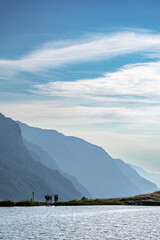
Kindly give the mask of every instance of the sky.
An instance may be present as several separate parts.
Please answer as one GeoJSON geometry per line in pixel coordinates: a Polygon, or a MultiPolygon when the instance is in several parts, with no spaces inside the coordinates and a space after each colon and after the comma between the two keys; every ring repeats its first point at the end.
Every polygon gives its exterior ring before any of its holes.
{"type": "Polygon", "coordinates": [[[119,158],[125,161],[142,167],[151,172],[160,173],[160,23],[160,0],[153,0],[75,0],[0,0],[0,112],[6,116],[33,126],[50,129],[54,129],[65,134],[80,137],[94,144],[101,146],[114,158],[119,158]]]}

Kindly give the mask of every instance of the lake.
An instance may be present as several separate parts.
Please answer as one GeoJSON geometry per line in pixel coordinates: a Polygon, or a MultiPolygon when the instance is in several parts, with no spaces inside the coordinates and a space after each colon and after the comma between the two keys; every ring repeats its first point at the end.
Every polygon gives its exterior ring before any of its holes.
{"type": "Polygon", "coordinates": [[[97,239],[121,240],[128,239],[134,240],[160,239],[160,207],[123,206],[71,206],[67,207],[65,206],[57,207],[53,206],[49,207],[46,206],[42,207],[22,207],[0,208],[0,239],[8,240],[15,240],[40,239],[45,240],[58,239],[63,240],[78,239],[97,239]]]}

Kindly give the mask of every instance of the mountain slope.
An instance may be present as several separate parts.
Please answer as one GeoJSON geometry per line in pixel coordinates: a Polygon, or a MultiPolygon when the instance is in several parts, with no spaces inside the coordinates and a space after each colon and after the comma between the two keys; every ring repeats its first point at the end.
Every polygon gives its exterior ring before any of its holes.
{"type": "Polygon", "coordinates": [[[43,165],[39,162],[33,159],[24,144],[22,140],[21,131],[17,123],[9,118],[5,118],[1,113],[0,115],[0,199],[8,198],[12,200],[17,200],[30,199],[32,192],[35,192],[35,196],[36,200],[44,201],[44,196],[47,194],[59,194],[60,199],[64,200],[76,198],[79,199],[82,195],[76,190],[71,182],[63,176],[57,171],[49,169],[43,165]]]}
{"type": "Polygon", "coordinates": [[[134,169],[128,166],[129,165],[123,162],[123,161],[119,159],[115,159],[115,160],[117,164],[117,165],[121,171],[126,177],[127,178],[129,179],[127,180],[134,184],[138,186],[140,191],[142,192],[144,192],[142,191],[147,192],[150,187],[150,191],[152,189],[153,185],[153,183],[151,181],[147,180],[139,175],[134,169]]]}
{"type": "Polygon", "coordinates": [[[75,177],[63,172],[58,166],[57,164],[51,156],[40,147],[35,144],[31,143],[32,142],[26,141],[23,137],[23,142],[30,152],[32,157],[43,164],[44,165],[53,170],[57,170],[58,171],[65,177],[71,181],[76,189],[84,196],[88,198],[92,198],[91,194],[89,193],[87,189],[82,186],[75,177]]]}
{"type": "Polygon", "coordinates": [[[140,176],[154,183],[160,188],[160,174],[150,173],[146,171],[142,168],[131,164],[127,164],[134,169],[140,176]]]}
{"type": "Polygon", "coordinates": [[[152,192],[157,190],[157,186],[154,184],[143,179],[132,169],[132,175],[126,175],[125,171],[126,163],[121,164],[121,168],[117,163],[118,160],[112,159],[104,149],[95,145],[89,143],[79,138],[73,137],[68,137],[54,130],[46,130],[27,126],[26,124],[19,123],[20,129],[21,128],[23,137],[29,141],[35,143],[48,153],[56,162],[61,169],[68,174],[76,176],[79,182],[86,188],[87,188],[94,198],[102,198],[113,197],[130,196],[138,194],[152,192]]]}

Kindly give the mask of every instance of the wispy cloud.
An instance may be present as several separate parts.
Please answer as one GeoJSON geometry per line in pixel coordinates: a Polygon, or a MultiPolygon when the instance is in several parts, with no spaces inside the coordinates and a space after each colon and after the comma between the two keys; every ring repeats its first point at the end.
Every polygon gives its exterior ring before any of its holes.
{"type": "Polygon", "coordinates": [[[148,63],[141,63],[137,64],[127,65],[115,72],[111,73],[107,73],[103,76],[98,78],[92,79],[87,79],[79,80],[72,82],[68,81],[62,82],[61,81],[51,82],[47,84],[37,85],[34,86],[34,90],[31,90],[35,93],[53,96],[58,96],[70,98],[87,97],[85,98],[104,101],[105,99],[113,101],[119,99],[119,101],[130,101],[134,102],[151,103],[160,103],[160,62],[150,62],[148,63]]]}
{"type": "MultiPolygon", "coordinates": [[[[66,102],[44,101],[40,101],[38,102],[14,103],[2,103],[0,109],[1,112],[14,118],[22,121],[27,122],[32,125],[37,125],[47,127],[55,128],[55,126],[84,126],[90,126],[94,124],[105,124],[114,122],[115,123],[127,123],[133,123],[137,126],[143,124],[159,124],[160,118],[159,106],[139,108],[128,108],[124,106],[110,107],[102,107],[80,106],[66,106],[66,102]]],[[[133,131],[133,125],[132,128],[133,131]]]]}
{"type": "MultiPolygon", "coordinates": [[[[39,85],[35,85],[34,88],[33,93],[47,96],[58,96],[61,101],[61,107],[57,109],[62,115],[55,120],[60,123],[64,122],[64,119],[67,118],[67,123],[72,125],[80,123],[85,125],[90,124],[116,122],[121,122],[141,124],[158,124],[160,120],[159,106],[160,104],[160,62],[150,62],[148,63],[143,63],[127,65],[115,72],[111,73],[107,73],[103,76],[98,78],[78,80],[73,82],[68,81],[64,82],[51,82],[47,84],[39,85]],[[89,105],[84,107],[84,104],[89,105]],[[65,104],[67,101],[67,107],[65,104]]],[[[58,113],[55,109],[53,113],[58,113]]]]}
{"type": "Polygon", "coordinates": [[[135,53],[142,52],[146,52],[151,53],[160,52],[160,34],[149,32],[142,31],[134,32],[129,31],[127,32],[122,32],[116,33],[109,35],[96,35],[79,40],[73,41],[67,41],[53,42],[47,43],[42,47],[16,60],[0,59],[1,76],[5,77],[5,72],[7,76],[20,71],[36,73],[36,72],[59,67],[68,64],[73,64],[81,62],[97,61],[125,54],[135,53]]]}

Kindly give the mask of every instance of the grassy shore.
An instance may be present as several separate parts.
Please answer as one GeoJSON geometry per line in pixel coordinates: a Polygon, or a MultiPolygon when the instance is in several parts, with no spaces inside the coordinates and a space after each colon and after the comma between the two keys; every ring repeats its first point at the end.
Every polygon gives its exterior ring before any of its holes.
{"type": "Polygon", "coordinates": [[[160,191],[149,194],[138,195],[136,196],[123,198],[119,198],[101,199],[91,199],[83,198],[80,200],[74,200],[66,202],[58,202],[54,204],[57,206],[67,206],[90,205],[131,205],[150,206],[160,206],[160,191]]]}
{"type": "Polygon", "coordinates": [[[69,206],[76,206],[95,205],[131,205],[150,206],[160,206],[160,191],[159,191],[157,192],[156,192],[149,194],[138,195],[133,197],[120,198],[100,199],[88,199],[84,197],[80,200],[74,200],[65,202],[61,202],[51,203],[49,204],[44,202],[28,201],[30,200],[14,202],[9,200],[6,200],[0,201],[0,207],[5,207],[24,206],[69,206]]]}
{"type": "Polygon", "coordinates": [[[8,207],[23,206],[42,206],[49,205],[49,204],[41,202],[27,200],[15,202],[10,200],[4,200],[0,201],[0,207],[8,207]]]}

